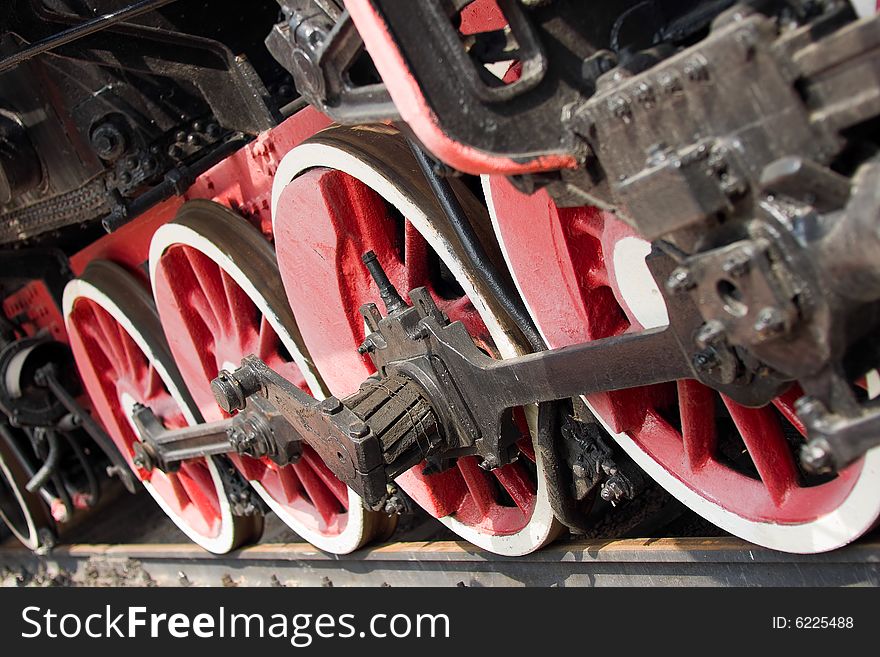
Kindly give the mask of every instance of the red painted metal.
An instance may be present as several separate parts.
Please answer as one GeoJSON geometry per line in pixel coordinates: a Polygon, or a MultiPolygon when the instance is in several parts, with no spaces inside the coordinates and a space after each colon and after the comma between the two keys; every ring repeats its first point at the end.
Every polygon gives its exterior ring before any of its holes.
{"type": "MultiPolygon", "coordinates": [[[[693,380],[614,393],[591,395],[588,400],[613,431],[626,433],[660,465],[700,495],[749,520],[782,523],[807,523],[837,508],[847,497],[862,471],[859,462],[830,481],[809,487],[801,485],[785,426],[803,435],[803,427],[797,420],[792,407],[800,391],[794,389],[763,409],[748,409],[724,397],[725,412],[718,412],[716,393],[693,380]],[[720,419],[733,422],[757,474],[731,466],[718,451],[720,419]]],[[[642,328],[620,292],[612,261],[615,245],[623,238],[634,236],[632,230],[612,215],[593,208],[558,208],[544,191],[526,197],[502,177],[491,177],[490,187],[505,249],[523,295],[551,348],[592,340],[642,328]]]]}
{"type": "Polygon", "coordinates": [[[61,311],[55,303],[46,286],[42,281],[31,281],[15,292],[6,297],[3,301],[3,312],[7,318],[19,318],[21,326],[26,335],[32,336],[43,330],[47,330],[53,339],[66,342],[67,338],[61,311]]]}
{"type": "Polygon", "coordinates": [[[369,0],[346,0],[345,4],[402,118],[426,148],[436,157],[457,170],[473,174],[492,173],[512,175],[570,168],[576,168],[577,162],[573,156],[563,154],[538,156],[525,161],[519,161],[482,151],[456,141],[444,133],[436,116],[422,93],[417,81],[412,76],[402,54],[396,45],[388,26],[369,0]]]}
{"type": "MultiPolygon", "coordinates": [[[[237,210],[271,239],[271,217],[269,205],[274,174],[283,155],[307,138],[331,124],[329,119],[312,108],[305,108],[269,132],[264,134],[199,177],[183,197],[172,197],[108,236],[104,236],[70,258],[71,270],[79,276],[91,261],[100,259],[115,262],[148,286],[147,262],[150,242],[154,233],[159,227],[172,220],[183,203],[192,198],[212,199],[237,210]]],[[[32,281],[3,300],[3,312],[8,317],[24,316],[27,320],[23,324],[26,333],[32,335],[43,329],[49,330],[54,339],[69,342],[61,312],[41,281],[32,281]]],[[[99,420],[118,443],[123,454],[130,460],[131,429],[127,424],[120,424],[115,407],[119,404],[99,386],[101,371],[95,371],[81,345],[74,348],[78,366],[89,394],[80,401],[90,408],[94,406],[99,420]]],[[[152,477],[163,496],[171,500],[184,500],[186,492],[180,481],[192,488],[192,482],[202,480],[204,474],[197,464],[185,468],[181,475],[168,480],[152,477]]],[[[197,526],[199,512],[189,512],[197,526]]]]}
{"type": "Polygon", "coordinates": [[[458,30],[463,34],[467,35],[503,29],[507,24],[507,20],[495,0],[476,0],[464,8],[461,13],[461,23],[458,30]]]}
{"type": "Polygon", "coordinates": [[[182,197],[174,197],[155,207],[129,224],[91,244],[71,258],[71,268],[78,276],[93,259],[114,261],[145,281],[147,274],[142,265],[148,258],[150,241],[155,231],[162,225],[172,220],[184,201],[198,198],[214,200],[235,210],[254,224],[270,239],[272,234],[270,204],[272,183],[277,166],[284,154],[309,137],[330,125],[329,118],[308,106],[272,130],[262,135],[200,176],[182,197]]]}
{"type": "MultiPolygon", "coordinates": [[[[176,244],[166,250],[157,267],[154,291],[162,322],[174,357],[195,401],[206,421],[219,420],[226,416],[213,399],[210,383],[222,369],[239,363],[244,356],[256,354],[275,370],[307,392],[308,387],[299,369],[286,353],[276,333],[254,303],[228,273],[202,252],[183,244],[176,244]]],[[[348,491],[310,447],[305,445],[302,460],[291,466],[279,467],[270,460],[230,456],[238,469],[250,481],[259,482],[272,498],[290,514],[310,529],[334,537],[345,529],[347,521],[348,491]]]]}
{"type": "MultiPolygon", "coordinates": [[[[394,215],[380,196],[350,175],[319,167],[300,175],[282,192],[276,212],[277,252],[282,277],[299,327],[313,359],[332,393],[343,396],[355,392],[364,378],[373,372],[370,360],[357,354],[357,347],[365,337],[364,321],[358,310],[363,303],[379,299],[378,291],[361,260],[363,252],[374,250],[392,282],[402,291],[425,285],[451,320],[461,320],[482,346],[491,352],[493,343],[482,320],[468,298],[448,284],[442,285],[437,280],[437,257],[410,222],[394,215]]],[[[488,534],[503,535],[518,532],[529,522],[536,500],[536,483],[527,469],[519,462],[489,473],[479,469],[474,458],[461,458],[456,467],[439,474],[423,475],[424,463],[401,476],[397,483],[434,517],[454,515],[457,520],[488,534]]],[[[526,458],[535,460],[529,445],[523,452],[526,458]]]]}
{"type": "Polygon", "coordinates": [[[98,415],[122,454],[141,480],[149,482],[170,508],[201,536],[212,537],[218,536],[221,529],[220,504],[216,488],[204,459],[183,462],[178,473],[166,474],[159,471],[147,472],[133,465],[133,447],[138,438],[127,416],[129,400],[150,406],[166,427],[175,428],[186,426],[184,415],[164,384],[155,368],[130,335],[104,308],[91,299],[81,297],[75,301],[69,318],[70,340],[80,374],[98,415]]]}

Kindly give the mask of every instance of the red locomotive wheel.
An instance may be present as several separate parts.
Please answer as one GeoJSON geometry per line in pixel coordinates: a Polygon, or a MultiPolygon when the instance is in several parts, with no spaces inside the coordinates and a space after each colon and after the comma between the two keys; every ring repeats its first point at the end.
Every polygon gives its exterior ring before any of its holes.
{"type": "MultiPolygon", "coordinates": [[[[268,365],[319,399],[324,397],[322,382],[315,373],[286,300],[271,246],[254,227],[225,207],[215,203],[197,200],[185,204],[174,221],[158,229],[151,242],[150,268],[155,300],[173,355],[203,416],[210,422],[225,416],[215,401],[209,384],[221,369],[234,370],[248,354],[257,354],[268,365]]],[[[294,464],[282,467],[265,458],[230,457],[268,506],[294,531],[320,549],[339,554],[352,552],[378,536],[391,534],[395,522],[385,514],[366,511],[357,495],[336,478],[313,449],[305,445],[302,457],[294,464]]]]}
{"type": "Polygon", "coordinates": [[[70,282],[64,290],[64,315],[71,345],[81,377],[98,415],[119,449],[148,491],[177,526],[197,544],[214,553],[225,553],[260,536],[263,518],[234,516],[218,466],[213,459],[196,459],[184,462],[177,473],[148,472],[138,468],[132,462],[135,443],[140,439],[130,417],[135,403],[148,405],[167,428],[177,428],[201,422],[201,418],[176,369],[164,339],[156,312],[148,295],[128,273],[110,262],[96,261],[89,265],[83,276],[70,282]]]}
{"type": "MultiPolygon", "coordinates": [[[[482,288],[478,277],[456,257],[456,241],[445,227],[445,219],[404,140],[387,126],[366,126],[355,128],[335,128],[322,132],[284,157],[273,186],[273,218],[279,264],[287,293],[305,342],[330,391],[339,396],[350,395],[373,370],[370,361],[356,351],[365,336],[365,324],[358,310],[363,303],[379,300],[378,292],[360,258],[365,251],[374,250],[392,282],[404,293],[415,287],[426,286],[450,319],[462,321],[486,350],[504,357],[522,353],[494,300],[482,288]]],[[[527,428],[520,444],[522,457],[515,463],[488,473],[480,469],[474,457],[459,458],[455,467],[438,474],[425,474],[420,465],[401,476],[397,483],[425,509],[469,542],[501,554],[518,555],[536,550],[557,535],[558,527],[549,505],[540,467],[527,428]]],[[[462,184],[458,189],[466,209],[478,217],[486,212],[462,184]]]]}
{"type": "MultiPolygon", "coordinates": [[[[670,384],[590,396],[585,400],[618,443],[651,476],[690,508],[724,529],[749,541],[779,550],[808,553],[830,550],[852,541],[874,525],[880,513],[880,448],[833,478],[810,478],[800,471],[796,456],[805,432],[793,410],[799,391],[793,389],[765,408],[746,408],[693,380],[670,384]]],[[[556,347],[668,324],[666,305],[644,261],[651,247],[613,216],[593,208],[559,209],[544,191],[525,197],[502,178],[488,176],[482,181],[497,235],[521,293],[549,346],[556,347]]]]}

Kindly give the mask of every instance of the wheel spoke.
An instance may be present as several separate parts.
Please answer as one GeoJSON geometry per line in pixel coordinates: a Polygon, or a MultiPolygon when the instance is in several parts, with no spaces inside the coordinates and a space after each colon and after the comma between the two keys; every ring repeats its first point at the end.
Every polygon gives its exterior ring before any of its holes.
{"type": "Polygon", "coordinates": [[[265,361],[278,353],[279,347],[279,340],[273,328],[265,316],[261,316],[260,321],[260,325],[258,339],[258,354],[261,359],[265,361]]]}
{"type": "Polygon", "coordinates": [[[334,495],[323,484],[320,479],[306,462],[301,460],[292,465],[306,493],[323,520],[329,525],[340,511],[340,506],[334,495]]]}
{"type": "Polygon", "coordinates": [[[477,458],[473,456],[459,458],[457,462],[457,466],[465,482],[473,502],[480,511],[481,516],[486,516],[493,505],[495,501],[495,495],[485,472],[481,469],[477,463],[477,458]]]}
{"type": "Polygon", "coordinates": [[[285,467],[275,470],[281,484],[286,503],[290,504],[301,496],[303,489],[296,471],[291,467],[285,467]]]}
{"type": "Polygon", "coordinates": [[[144,364],[143,357],[139,350],[128,335],[124,331],[118,324],[116,326],[121,350],[124,355],[124,362],[128,366],[128,370],[136,381],[144,377],[141,383],[145,390],[147,387],[147,379],[149,372],[144,370],[144,364]]]}
{"type": "Polygon", "coordinates": [[[245,295],[243,291],[224,270],[218,268],[226,303],[226,312],[229,317],[229,325],[239,344],[244,347],[249,344],[253,337],[253,333],[256,316],[255,308],[253,302],[245,295]]]}
{"type": "Polygon", "coordinates": [[[410,221],[406,220],[404,230],[404,243],[405,285],[406,289],[399,291],[405,295],[414,288],[426,285],[429,279],[428,264],[428,247],[424,238],[415,228],[410,221]]]}
{"type": "Polygon", "coordinates": [[[722,395],[725,404],[740,433],[753,462],[773,502],[778,506],[784,502],[790,491],[796,487],[798,476],[793,457],[780,425],[778,418],[770,407],[756,408],[747,408],[722,395]]]}
{"type": "Polygon", "coordinates": [[[336,498],[342,507],[347,510],[348,504],[348,490],[346,485],[336,477],[325,463],[317,455],[314,451],[307,447],[303,450],[302,460],[306,461],[318,477],[336,498]]]}
{"type": "Polygon", "coordinates": [[[161,394],[164,390],[164,385],[159,374],[154,365],[150,362],[147,372],[144,389],[146,399],[152,399],[161,394]]]}
{"type": "Polygon", "coordinates": [[[693,471],[703,467],[714,454],[717,440],[715,410],[715,392],[701,383],[693,380],[682,380],[677,383],[683,442],[688,467],[693,471]]]}
{"type": "Polygon", "coordinates": [[[196,462],[182,462],[178,479],[185,490],[191,502],[196,508],[202,518],[210,518],[215,516],[219,510],[216,498],[208,492],[215,489],[211,476],[203,464],[196,462]]]}
{"type": "Polygon", "coordinates": [[[518,508],[525,512],[531,509],[536,491],[533,484],[524,468],[518,463],[513,463],[494,470],[493,473],[499,482],[509,495],[518,508]]]}
{"type": "Polygon", "coordinates": [[[101,344],[106,354],[108,348],[110,351],[109,356],[111,356],[110,360],[114,367],[122,365],[125,361],[119,342],[119,335],[117,331],[118,325],[114,322],[101,310],[95,310],[94,315],[102,337],[101,344]]]}
{"type": "Polygon", "coordinates": [[[210,269],[197,254],[191,253],[189,249],[185,249],[184,253],[196,280],[204,304],[202,310],[208,310],[210,315],[214,318],[217,326],[224,335],[229,334],[231,318],[225,307],[225,293],[221,284],[215,276],[216,271],[210,269]]]}
{"type": "Polygon", "coordinates": [[[801,435],[806,437],[807,431],[803,423],[797,415],[795,408],[795,402],[803,396],[803,391],[799,385],[793,385],[787,392],[773,400],[773,404],[792,425],[798,430],[801,435]]]}

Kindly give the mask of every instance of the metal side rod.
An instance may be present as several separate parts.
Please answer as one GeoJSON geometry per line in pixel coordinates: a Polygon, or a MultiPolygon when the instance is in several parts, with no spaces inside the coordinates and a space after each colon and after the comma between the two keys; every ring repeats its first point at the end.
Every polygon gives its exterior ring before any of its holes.
{"type": "Polygon", "coordinates": [[[154,11],[178,0],[143,0],[123,9],[105,14],[36,42],[20,51],[0,61],[0,73],[4,72],[31,58],[50,51],[107,28],[111,26],[134,18],[148,12],[154,11]]]}
{"type": "Polygon", "coordinates": [[[511,408],[539,402],[557,400],[600,392],[608,392],[690,378],[694,375],[688,362],[684,359],[673,331],[664,327],[626,334],[503,360],[492,359],[478,350],[467,356],[449,344],[443,355],[444,364],[460,382],[465,377],[466,387],[478,390],[492,389],[493,401],[501,408],[511,408]]]}

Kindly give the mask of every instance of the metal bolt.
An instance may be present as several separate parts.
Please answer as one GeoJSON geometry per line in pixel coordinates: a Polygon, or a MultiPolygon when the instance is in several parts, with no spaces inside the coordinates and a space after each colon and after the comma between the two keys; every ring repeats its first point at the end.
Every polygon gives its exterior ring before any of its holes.
{"type": "Polygon", "coordinates": [[[807,472],[814,474],[825,474],[833,472],[833,456],[829,443],[823,438],[818,438],[812,440],[801,448],[800,459],[802,465],[807,472]]]}
{"type": "Polygon", "coordinates": [[[671,72],[664,72],[658,78],[658,82],[663,92],[667,94],[672,94],[682,90],[682,85],[679,76],[671,72]]]}
{"type": "Polygon", "coordinates": [[[685,267],[677,267],[666,281],[666,288],[670,293],[679,294],[690,291],[696,287],[696,283],[689,269],[685,267]]]}
{"type": "Polygon", "coordinates": [[[325,415],[330,415],[335,414],[343,410],[344,407],[341,401],[337,398],[331,396],[321,401],[320,406],[321,412],[325,415]]]}
{"type": "Polygon", "coordinates": [[[107,161],[114,161],[123,155],[126,149],[126,138],[122,131],[115,125],[111,122],[100,124],[93,132],[91,138],[91,143],[93,148],[98,156],[107,161]]]}
{"type": "Polygon", "coordinates": [[[492,459],[487,457],[486,459],[480,461],[478,465],[482,469],[486,471],[490,471],[498,467],[498,463],[492,459]]]}
{"type": "Polygon", "coordinates": [[[821,401],[809,396],[803,396],[795,402],[795,409],[797,414],[806,426],[813,425],[819,421],[827,414],[827,410],[825,406],[821,401]]]}
{"type": "Polygon", "coordinates": [[[236,382],[229,373],[224,370],[219,373],[218,377],[213,380],[211,385],[215,398],[222,409],[228,412],[244,408],[244,399],[236,382]]]}
{"type": "Polygon", "coordinates": [[[608,108],[611,113],[618,118],[625,119],[631,117],[631,108],[630,101],[623,96],[616,96],[608,101],[608,108]]]}
{"type": "Polygon", "coordinates": [[[627,497],[627,494],[620,482],[616,477],[612,477],[604,484],[600,492],[600,495],[602,499],[614,505],[627,497]]]}
{"type": "Polygon", "coordinates": [[[738,251],[726,259],[722,266],[723,271],[728,275],[735,278],[741,277],[748,273],[751,267],[751,260],[750,255],[742,251],[738,251]]]}
{"type": "Polygon", "coordinates": [[[701,351],[695,354],[692,359],[692,363],[695,369],[701,373],[707,373],[715,369],[720,363],[717,352],[713,349],[709,348],[701,351]]]}
{"type": "Polygon", "coordinates": [[[759,312],[753,328],[758,337],[762,340],[766,340],[780,335],[785,332],[786,327],[784,314],[778,309],[773,307],[766,307],[759,312]]]}
{"type": "Polygon", "coordinates": [[[703,325],[698,332],[695,339],[698,346],[704,349],[710,346],[718,344],[723,341],[725,334],[724,325],[718,321],[710,321],[703,325]]]}
{"type": "Polygon", "coordinates": [[[709,77],[707,64],[701,56],[696,56],[690,60],[685,64],[684,71],[685,75],[692,81],[698,81],[705,80],[709,77]]]}
{"type": "Polygon", "coordinates": [[[370,430],[366,423],[360,420],[354,420],[350,425],[348,430],[348,434],[351,438],[355,439],[363,437],[367,435],[370,430]]]}
{"type": "Polygon", "coordinates": [[[641,82],[636,89],[635,96],[637,101],[643,104],[652,104],[655,98],[653,88],[646,82],[641,82]]]}

